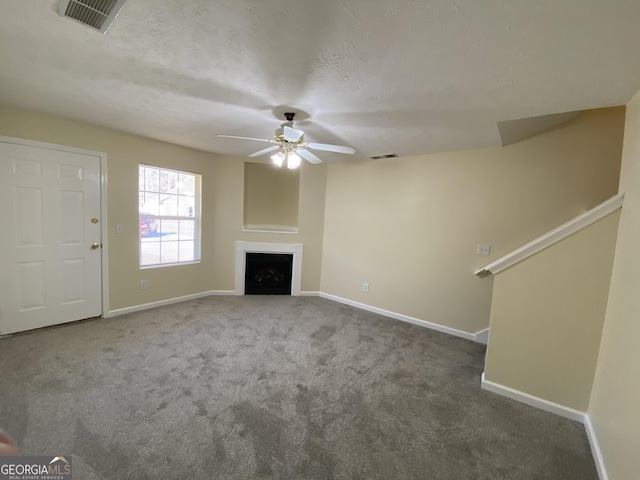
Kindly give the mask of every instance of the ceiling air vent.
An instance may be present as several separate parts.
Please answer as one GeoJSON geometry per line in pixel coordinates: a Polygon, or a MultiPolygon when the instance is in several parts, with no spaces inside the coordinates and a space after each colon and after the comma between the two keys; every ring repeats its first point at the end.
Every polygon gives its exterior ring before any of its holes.
{"type": "Polygon", "coordinates": [[[62,0],[59,7],[58,12],[60,15],[74,20],[101,32],[105,34],[122,8],[126,0],[62,0]]]}
{"type": "Polygon", "coordinates": [[[375,160],[380,159],[394,158],[398,156],[396,155],[398,154],[392,153],[388,154],[384,154],[380,155],[372,156],[370,158],[375,160]]]}

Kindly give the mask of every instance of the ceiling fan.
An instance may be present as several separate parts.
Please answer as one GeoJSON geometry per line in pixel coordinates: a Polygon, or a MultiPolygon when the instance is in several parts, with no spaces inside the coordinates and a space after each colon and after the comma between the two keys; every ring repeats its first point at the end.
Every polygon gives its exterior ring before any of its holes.
{"type": "Polygon", "coordinates": [[[248,140],[272,143],[273,145],[252,154],[248,157],[257,157],[268,153],[277,152],[270,157],[279,168],[286,162],[287,167],[291,169],[299,167],[301,163],[301,157],[313,164],[322,163],[322,160],[309,150],[327,151],[337,153],[354,154],[356,150],[352,147],[318,143],[305,142],[303,131],[293,128],[293,121],[295,113],[286,111],[285,116],[287,122],[284,123],[275,131],[273,139],[265,139],[249,137],[219,134],[218,137],[248,140]]]}

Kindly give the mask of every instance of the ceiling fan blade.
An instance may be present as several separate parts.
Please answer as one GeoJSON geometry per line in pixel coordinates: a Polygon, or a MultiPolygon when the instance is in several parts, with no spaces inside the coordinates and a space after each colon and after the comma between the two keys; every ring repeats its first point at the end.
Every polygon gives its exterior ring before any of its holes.
{"type": "Polygon", "coordinates": [[[329,144],[313,143],[309,143],[304,145],[312,149],[348,154],[354,154],[356,150],[352,147],[333,145],[329,144]]]}
{"type": "Polygon", "coordinates": [[[295,142],[299,140],[304,134],[304,132],[302,131],[285,125],[284,128],[284,136],[287,141],[291,142],[295,142]]]}
{"type": "Polygon", "coordinates": [[[297,152],[298,154],[309,162],[313,164],[323,163],[322,162],[322,160],[307,150],[303,149],[298,149],[297,152]]]}
{"type": "Polygon", "coordinates": [[[280,145],[274,145],[249,155],[249,157],[257,157],[268,153],[278,149],[280,148],[280,145]]]}
{"type": "Polygon", "coordinates": [[[216,136],[224,138],[230,138],[248,140],[258,141],[272,143],[277,143],[275,140],[271,139],[264,139],[251,137],[237,136],[231,135],[219,134],[216,136]]]}

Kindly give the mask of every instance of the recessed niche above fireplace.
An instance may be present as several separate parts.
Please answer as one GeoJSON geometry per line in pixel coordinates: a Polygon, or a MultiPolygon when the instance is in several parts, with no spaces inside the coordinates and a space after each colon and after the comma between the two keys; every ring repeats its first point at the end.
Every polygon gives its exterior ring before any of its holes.
{"type": "Polygon", "coordinates": [[[280,233],[298,233],[299,182],[299,169],[291,170],[278,168],[270,164],[246,162],[244,170],[244,204],[243,225],[244,231],[256,231],[280,233]]]}

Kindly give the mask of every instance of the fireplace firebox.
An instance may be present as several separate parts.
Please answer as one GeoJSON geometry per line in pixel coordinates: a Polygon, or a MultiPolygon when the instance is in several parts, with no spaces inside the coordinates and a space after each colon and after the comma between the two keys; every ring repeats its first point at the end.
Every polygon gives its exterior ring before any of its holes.
{"type": "Polygon", "coordinates": [[[267,253],[254,253],[246,252],[245,281],[245,295],[291,295],[292,270],[293,260],[293,254],[267,253]]]}

